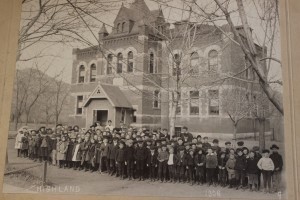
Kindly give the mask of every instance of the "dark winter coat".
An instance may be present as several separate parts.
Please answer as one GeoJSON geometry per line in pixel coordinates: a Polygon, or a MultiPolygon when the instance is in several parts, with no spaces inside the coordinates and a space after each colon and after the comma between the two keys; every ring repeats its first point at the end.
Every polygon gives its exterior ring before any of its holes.
{"type": "Polygon", "coordinates": [[[205,167],[206,163],[206,156],[203,154],[196,154],[194,158],[194,162],[196,167],[205,167]],[[197,164],[201,164],[201,163],[204,165],[200,166],[197,164]]]}
{"type": "Polygon", "coordinates": [[[243,155],[241,156],[237,156],[236,159],[235,170],[245,170],[247,166],[247,161],[245,156],[243,155]]]}
{"type": "Polygon", "coordinates": [[[70,141],[69,140],[68,148],[66,154],[66,160],[68,161],[72,161],[73,154],[74,142],[70,141]]]}
{"type": "Polygon", "coordinates": [[[96,163],[100,163],[101,157],[102,157],[101,144],[99,143],[97,143],[95,149],[96,153],[95,151],[96,161],[96,163]]]}
{"type": "Polygon", "coordinates": [[[206,168],[216,168],[218,164],[218,162],[217,155],[215,154],[210,154],[206,155],[206,168]]]}
{"type": "Polygon", "coordinates": [[[130,162],[128,161],[133,161],[134,159],[134,154],[135,150],[133,146],[129,147],[127,147],[129,146],[125,147],[125,161],[130,162]]]}
{"type": "Polygon", "coordinates": [[[228,159],[227,160],[226,156],[223,158],[219,157],[218,160],[218,166],[225,167],[226,165],[226,163],[228,159]]]}
{"type": "Polygon", "coordinates": [[[124,162],[125,160],[125,148],[121,148],[117,149],[115,157],[115,160],[118,162],[124,162]]]}
{"type": "Polygon", "coordinates": [[[191,167],[195,166],[194,165],[194,156],[193,156],[189,154],[186,156],[186,164],[191,167]]]}
{"type": "Polygon", "coordinates": [[[274,164],[274,167],[275,171],[281,171],[283,166],[283,161],[282,157],[279,153],[275,153],[275,152],[271,154],[270,157],[272,160],[274,164]],[[279,170],[276,170],[276,168],[279,168],[279,170]]]}
{"type": "Polygon", "coordinates": [[[207,152],[207,149],[212,146],[211,145],[210,143],[204,143],[203,142],[202,147],[205,152],[207,152]]]}
{"type": "Polygon", "coordinates": [[[102,155],[103,157],[107,157],[108,155],[109,150],[110,146],[110,145],[108,142],[106,145],[103,143],[102,143],[100,148],[101,148],[102,155]]]}
{"type": "Polygon", "coordinates": [[[147,153],[147,149],[143,147],[137,147],[135,150],[134,156],[135,160],[137,160],[142,161],[146,159],[147,153]]]}
{"type": "Polygon", "coordinates": [[[147,155],[146,164],[148,164],[150,166],[156,166],[158,163],[157,157],[157,153],[155,152],[152,156],[150,150],[148,153],[147,151],[147,155]]]}
{"type": "Polygon", "coordinates": [[[118,148],[118,144],[115,145],[112,143],[109,148],[108,154],[108,158],[111,159],[115,159],[116,155],[116,153],[119,147],[118,148]]]}
{"type": "Polygon", "coordinates": [[[258,168],[257,164],[259,160],[259,159],[255,157],[253,158],[248,158],[247,161],[247,165],[246,172],[249,174],[257,174],[259,172],[259,168],[258,168]]]}
{"type": "Polygon", "coordinates": [[[90,160],[88,158],[88,154],[89,142],[85,141],[80,144],[81,160],[82,164],[85,160],[86,161],[90,160]]]}
{"type": "Polygon", "coordinates": [[[178,155],[177,158],[178,156],[177,166],[186,166],[187,164],[187,155],[185,154],[184,153],[182,157],[179,153],[178,155]]]}
{"type": "Polygon", "coordinates": [[[87,156],[86,160],[93,164],[95,164],[95,157],[96,149],[96,145],[95,143],[91,143],[88,148],[87,156]]]}

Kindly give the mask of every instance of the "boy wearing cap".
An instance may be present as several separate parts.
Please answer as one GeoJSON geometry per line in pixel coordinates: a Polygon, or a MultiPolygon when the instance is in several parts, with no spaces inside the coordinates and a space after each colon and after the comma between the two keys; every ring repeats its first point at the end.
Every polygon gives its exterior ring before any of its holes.
{"type": "Polygon", "coordinates": [[[226,154],[225,152],[221,152],[219,157],[218,160],[218,164],[219,178],[219,182],[222,187],[225,187],[226,186],[227,178],[226,162],[227,162],[226,154]]]}
{"type": "Polygon", "coordinates": [[[126,143],[125,154],[125,163],[127,170],[128,181],[129,179],[130,181],[133,177],[134,163],[134,150],[135,152],[133,145],[133,140],[129,139],[129,141],[128,139],[126,143]]]}
{"type": "Polygon", "coordinates": [[[201,148],[199,148],[198,151],[195,156],[194,160],[196,168],[196,179],[197,183],[202,185],[204,182],[204,176],[206,160],[206,156],[203,153],[203,149],[201,148]]]}
{"type": "Polygon", "coordinates": [[[116,178],[118,175],[118,174],[116,170],[115,159],[117,149],[119,148],[118,143],[118,138],[116,137],[113,138],[113,143],[110,145],[108,153],[109,165],[109,171],[111,176],[112,176],[116,174],[116,178]]]}
{"type": "Polygon", "coordinates": [[[227,170],[228,174],[229,189],[230,188],[232,188],[235,184],[235,166],[236,162],[235,155],[231,153],[230,152],[229,157],[227,161],[225,166],[227,170]]]}
{"type": "Polygon", "coordinates": [[[187,154],[186,163],[187,163],[186,167],[188,179],[188,183],[190,183],[190,185],[193,185],[195,180],[194,177],[194,167],[195,169],[194,160],[194,153],[193,149],[189,149],[189,153],[187,154]]]}
{"type": "Polygon", "coordinates": [[[144,180],[144,176],[143,175],[144,171],[145,161],[147,153],[147,149],[143,146],[143,142],[141,139],[139,142],[138,140],[138,145],[135,150],[134,156],[135,160],[136,168],[137,177],[139,178],[139,181],[144,180]]]}
{"type": "Polygon", "coordinates": [[[148,151],[147,160],[146,159],[146,164],[149,169],[149,175],[150,181],[155,181],[156,178],[155,173],[156,169],[158,165],[157,154],[155,151],[155,147],[153,146],[151,146],[150,149],[150,151],[148,151]]]}
{"type": "Polygon", "coordinates": [[[274,169],[274,164],[271,158],[269,158],[269,155],[270,151],[266,149],[262,151],[263,157],[259,160],[257,165],[260,170],[261,170],[263,177],[264,191],[265,193],[270,192],[271,192],[271,179],[272,173],[274,169]]]}
{"type": "Polygon", "coordinates": [[[116,152],[116,156],[115,158],[116,164],[118,168],[118,172],[120,177],[120,179],[124,179],[125,177],[125,172],[124,174],[125,168],[125,148],[124,150],[125,143],[122,141],[120,141],[119,144],[119,150],[118,148],[116,152]]]}
{"type": "Polygon", "coordinates": [[[255,156],[255,152],[254,151],[250,151],[249,156],[249,158],[247,158],[247,167],[246,171],[248,175],[248,182],[250,190],[250,191],[257,190],[258,186],[258,178],[257,174],[259,170],[257,166],[258,160],[257,156],[256,158],[255,156]]]}
{"type": "Polygon", "coordinates": [[[211,148],[211,145],[208,141],[208,137],[203,137],[203,144],[202,144],[204,152],[207,153],[208,148],[211,148]]]}
{"type": "Polygon", "coordinates": [[[161,182],[166,182],[167,164],[169,157],[169,152],[168,154],[166,145],[162,145],[162,150],[158,153],[157,160],[159,161],[158,164],[158,178],[159,178],[161,182]]]}
{"type": "Polygon", "coordinates": [[[180,183],[181,181],[184,182],[185,176],[184,178],[186,166],[186,159],[185,148],[182,146],[178,148],[179,151],[178,156],[178,160],[176,169],[177,175],[177,179],[179,182],[180,183]]]}
{"type": "Polygon", "coordinates": [[[236,186],[237,191],[238,189],[243,187],[244,185],[245,178],[246,172],[247,162],[246,158],[243,153],[241,149],[237,149],[237,154],[238,154],[236,158],[235,171],[236,174],[235,175],[237,187],[236,186]]]}
{"type": "Polygon", "coordinates": [[[213,152],[212,147],[208,147],[207,151],[206,160],[206,179],[209,185],[209,186],[213,184],[216,185],[215,177],[215,173],[218,163],[217,157],[216,153],[213,152]]]}
{"type": "Polygon", "coordinates": [[[106,172],[110,173],[109,168],[109,161],[108,154],[110,145],[109,145],[108,141],[108,137],[106,136],[103,137],[103,142],[100,147],[102,156],[101,157],[101,167],[100,165],[101,169],[102,169],[106,168],[106,172]]]}
{"type": "Polygon", "coordinates": [[[272,153],[270,156],[274,164],[274,171],[272,176],[273,188],[274,192],[278,192],[280,186],[281,178],[281,173],[283,165],[283,161],[282,156],[278,153],[279,147],[275,144],[273,144],[270,149],[271,149],[272,153]]]}
{"type": "Polygon", "coordinates": [[[175,184],[176,180],[176,164],[178,159],[176,154],[174,153],[174,149],[175,148],[171,147],[169,149],[169,157],[167,162],[168,166],[169,175],[170,181],[168,182],[174,182],[175,184]]]}

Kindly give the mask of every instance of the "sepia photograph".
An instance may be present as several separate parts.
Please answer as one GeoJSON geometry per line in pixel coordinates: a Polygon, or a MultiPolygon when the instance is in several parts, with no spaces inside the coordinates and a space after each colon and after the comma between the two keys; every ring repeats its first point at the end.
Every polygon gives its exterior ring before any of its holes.
{"type": "Polygon", "coordinates": [[[9,194],[21,193],[51,195],[59,194],[108,196],[206,198],[249,199],[287,199],[287,179],[284,124],[282,59],[280,25],[280,2],[276,0],[23,0],[17,44],[16,68],[13,86],[11,106],[2,192],[9,194]]]}

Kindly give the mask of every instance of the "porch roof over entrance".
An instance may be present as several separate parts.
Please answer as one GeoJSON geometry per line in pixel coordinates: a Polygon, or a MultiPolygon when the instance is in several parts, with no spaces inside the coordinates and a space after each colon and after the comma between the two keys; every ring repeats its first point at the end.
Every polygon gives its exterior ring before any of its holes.
{"type": "Polygon", "coordinates": [[[105,84],[98,84],[94,91],[91,94],[86,100],[83,105],[83,107],[84,107],[88,106],[92,99],[108,99],[110,103],[111,103],[113,107],[130,108],[132,108],[132,106],[124,94],[120,89],[118,86],[111,85],[105,84]]]}

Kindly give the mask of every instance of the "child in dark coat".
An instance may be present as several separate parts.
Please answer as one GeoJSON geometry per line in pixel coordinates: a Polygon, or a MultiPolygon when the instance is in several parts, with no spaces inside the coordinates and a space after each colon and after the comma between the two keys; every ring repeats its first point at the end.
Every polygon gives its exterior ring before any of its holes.
{"type": "Polygon", "coordinates": [[[204,179],[205,173],[204,175],[206,162],[206,157],[203,153],[203,149],[201,148],[199,148],[197,154],[196,154],[194,159],[196,170],[196,179],[197,183],[202,185],[204,183],[204,179]]]}
{"type": "Polygon", "coordinates": [[[186,164],[187,164],[186,166],[188,178],[188,183],[190,183],[190,185],[193,185],[195,180],[194,177],[194,167],[195,169],[194,160],[194,153],[193,149],[190,149],[186,159],[186,164]]]}
{"type": "Polygon", "coordinates": [[[257,176],[259,169],[257,165],[258,161],[258,159],[259,158],[255,157],[255,153],[254,151],[250,151],[249,156],[249,158],[247,158],[247,166],[246,171],[248,175],[248,182],[250,191],[257,190],[258,188],[258,176],[257,176]]]}
{"type": "Polygon", "coordinates": [[[125,149],[125,163],[127,170],[127,175],[129,180],[131,180],[132,179],[134,174],[133,175],[134,165],[134,152],[135,150],[133,146],[133,142],[131,139],[126,141],[127,145],[125,149]]]}
{"type": "Polygon", "coordinates": [[[235,165],[236,163],[235,154],[231,153],[230,152],[229,157],[227,161],[225,166],[227,170],[228,174],[229,189],[230,188],[232,188],[235,184],[235,165]]]}
{"type": "Polygon", "coordinates": [[[235,171],[235,175],[237,187],[236,186],[237,191],[238,189],[243,187],[244,186],[244,182],[246,173],[247,161],[245,156],[244,155],[242,150],[241,149],[237,149],[237,154],[238,154],[236,158],[235,171]]]}
{"type": "Polygon", "coordinates": [[[139,141],[138,144],[138,145],[135,150],[134,156],[136,164],[136,170],[137,176],[139,179],[139,181],[144,180],[144,175],[143,177],[145,162],[147,153],[147,149],[143,146],[143,141],[139,141]]]}
{"type": "Polygon", "coordinates": [[[158,178],[159,178],[161,182],[166,182],[167,170],[168,164],[167,164],[169,157],[169,152],[168,154],[166,145],[162,145],[162,151],[158,153],[157,160],[159,161],[158,164],[158,178]]]}
{"type": "Polygon", "coordinates": [[[117,149],[116,155],[115,159],[118,170],[118,173],[120,177],[120,179],[124,179],[125,177],[125,148],[124,149],[125,144],[122,140],[120,143],[119,141],[119,149],[117,149]]]}
{"type": "Polygon", "coordinates": [[[151,146],[150,149],[150,151],[148,152],[146,164],[149,168],[150,172],[149,175],[150,181],[155,181],[156,178],[155,173],[158,165],[157,154],[155,151],[155,147],[153,146],[151,146]]]}
{"type": "Polygon", "coordinates": [[[185,176],[184,178],[186,166],[186,159],[185,148],[183,147],[179,147],[178,151],[179,149],[178,160],[176,169],[177,175],[177,179],[180,183],[181,181],[184,182],[185,180],[185,176]]]}
{"type": "Polygon", "coordinates": [[[224,152],[223,151],[218,159],[218,163],[219,177],[219,182],[222,187],[225,187],[226,186],[227,178],[226,161],[227,163],[226,153],[224,152]]]}

